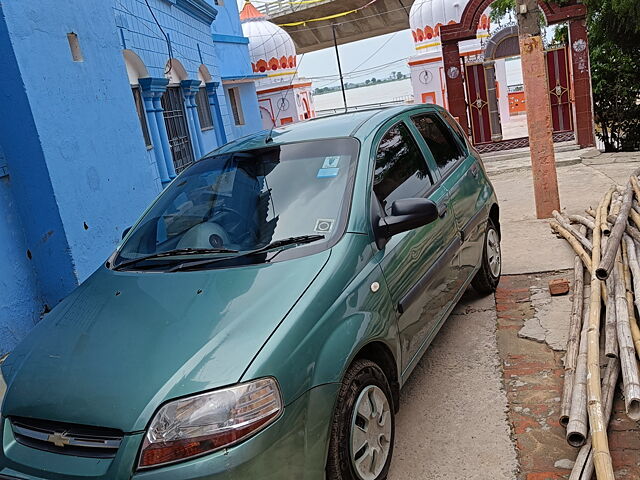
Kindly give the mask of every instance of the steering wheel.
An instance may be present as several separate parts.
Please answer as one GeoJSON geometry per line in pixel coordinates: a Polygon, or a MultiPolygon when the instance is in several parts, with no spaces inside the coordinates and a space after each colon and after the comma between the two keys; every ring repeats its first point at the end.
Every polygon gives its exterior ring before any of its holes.
{"type": "Polygon", "coordinates": [[[247,232],[242,232],[238,231],[240,227],[244,227],[243,225],[246,221],[245,215],[230,207],[225,205],[221,205],[215,209],[214,215],[210,217],[209,222],[214,222],[222,226],[228,235],[232,236],[237,242],[239,236],[247,232]],[[231,216],[235,217],[235,222],[226,220],[227,214],[231,216]],[[219,220],[222,217],[224,221],[219,220]]]}

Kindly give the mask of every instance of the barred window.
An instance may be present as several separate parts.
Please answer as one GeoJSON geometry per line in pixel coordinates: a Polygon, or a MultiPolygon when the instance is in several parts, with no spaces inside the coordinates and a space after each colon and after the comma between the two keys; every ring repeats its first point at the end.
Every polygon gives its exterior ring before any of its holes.
{"type": "Polygon", "coordinates": [[[205,87],[201,87],[198,92],[196,96],[196,102],[198,114],[201,130],[208,130],[213,128],[213,122],[211,110],[211,107],[209,103],[209,98],[205,87]]]}
{"type": "Polygon", "coordinates": [[[145,145],[149,148],[153,147],[153,144],[150,135],[143,101],[140,87],[133,87],[132,90],[135,103],[136,109],[139,119],[145,143],[145,145]]]}

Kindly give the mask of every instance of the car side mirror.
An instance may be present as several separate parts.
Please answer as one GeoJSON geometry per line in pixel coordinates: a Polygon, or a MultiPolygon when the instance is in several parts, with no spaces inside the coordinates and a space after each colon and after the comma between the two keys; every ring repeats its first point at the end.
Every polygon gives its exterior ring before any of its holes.
{"type": "Polygon", "coordinates": [[[391,208],[391,215],[379,220],[379,230],[382,235],[389,238],[397,234],[424,226],[433,222],[439,217],[438,207],[433,201],[423,198],[412,198],[408,199],[402,199],[394,201],[391,208]]]}
{"type": "Polygon", "coordinates": [[[132,227],[130,226],[126,228],[125,228],[122,233],[122,239],[124,239],[131,229],[132,227]]]}

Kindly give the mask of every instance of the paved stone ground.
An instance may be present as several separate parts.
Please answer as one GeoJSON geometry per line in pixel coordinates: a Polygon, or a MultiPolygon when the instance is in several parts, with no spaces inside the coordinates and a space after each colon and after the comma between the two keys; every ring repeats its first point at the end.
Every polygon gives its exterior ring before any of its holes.
{"type": "MultiPolygon", "coordinates": [[[[566,271],[541,274],[508,276],[503,277],[496,295],[498,354],[502,364],[504,387],[508,401],[508,417],[516,447],[520,469],[518,480],[551,480],[567,478],[578,451],[565,442],[565,429],[557,422],[563,385],[563,351],[555,351],[544,341],[523,338],[521,332],[526,323],[534,319],[539,311],[536,298],[552,278],[566,277],[573,283],[572,272],[566,271]]],[[[618,389],[609,431],[610,445],[616,479],[640,479],[640,425],[630,420],[624,412],[624,403],[618,389]]],[[[552,321],[568,323],[568,315],[564,311],[561,315],[551,316],[552,321]]],[[[550,305],[566,303],[571,297],[553,297],[550,305]]]]}

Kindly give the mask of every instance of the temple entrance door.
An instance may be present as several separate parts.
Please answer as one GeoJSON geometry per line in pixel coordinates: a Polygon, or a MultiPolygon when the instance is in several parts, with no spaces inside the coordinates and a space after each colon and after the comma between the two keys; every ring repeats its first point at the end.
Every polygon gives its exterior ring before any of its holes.
{"type": "Polygon", "coordinates": [[[492,142],[492,137],[488,97],[487,84],[484,65],[480,64],[470,64],[466,65],[466,70],[465,81],[467,88],[467,96],[471,121],[472,138],[474,144],[480,144],[492,142]]]}
{"type": "Polygon", "coordinates": [[[563,132],[572,130],[572,111],[570,99],[569,84],[568,56],[566,46],[559,48],[550,50],[545,53],[549,85],[549,94],[552,113],[553,132],[563,132]]]}

